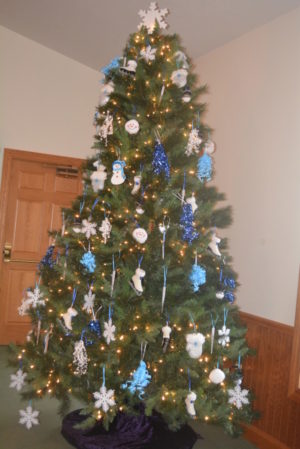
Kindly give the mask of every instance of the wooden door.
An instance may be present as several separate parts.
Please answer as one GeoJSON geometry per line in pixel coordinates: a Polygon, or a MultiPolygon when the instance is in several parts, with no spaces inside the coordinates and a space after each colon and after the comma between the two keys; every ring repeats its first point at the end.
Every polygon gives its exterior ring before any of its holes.
{"type": "Polygon", "coordinates": [[[25,289],[35,284],[37,265],[45,253],[47,248],[51,243],[47,231],[61,228],[61,207],[68,207],[76,196],[80,194],[82,187],[80,172],[78,170],[83,160],[79,159],[6,149],[4,153],[0,208],[0,244],[6,255],[1,258],[0,267],[0,344],[6,344],[12,341],[18,343],[23,342],[30,327],[30,319],[26,316],[19,316],[17,309],[20,304],[25,289]]]}

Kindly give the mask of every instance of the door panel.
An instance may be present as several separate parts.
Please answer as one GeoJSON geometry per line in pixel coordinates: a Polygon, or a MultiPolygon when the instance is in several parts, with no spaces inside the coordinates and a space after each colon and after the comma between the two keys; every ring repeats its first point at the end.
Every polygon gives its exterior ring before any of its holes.
{"type": "Polygon", "coordinates": [[[61,229],[61,207],[69,207],[76,196],[81,193],[82,186],[80,173],[77,171],[83,161],[79,159],[12,150],[5,150],[4,154],[3,173],[0,208],[0,241],[3,249],[5,244],[11,244],[11,253],[9,262],[0,261],[0,344],[6,344],[12,341],[19,343],[23,341],[30,327],[28,316],[20,317],[17,310],[22,300],[24,290],[35,285],[37,265],[45,253],[50,241],[48,230],[61,229]]]}

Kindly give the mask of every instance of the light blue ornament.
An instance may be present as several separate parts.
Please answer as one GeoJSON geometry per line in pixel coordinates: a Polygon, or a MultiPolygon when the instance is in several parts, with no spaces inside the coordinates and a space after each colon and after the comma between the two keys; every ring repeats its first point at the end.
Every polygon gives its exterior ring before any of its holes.
{"type": "Polygon", "coordinates": [[[87,251],[82,257],[80,261],[80,262],[89,273],[93,273],[95,271],[96,267],[95,257],[92,253],[91,251],[87,251]]]}
{"type": "Polygon", "coordinates": [[[119,62],[121,58],[122,57],[116,57],[112,59],[110,63],[101,69],[101,71],[104,75],[109,76],[111,71],[114,69],[117,69],[119,66],[119,62]]]}
{"type": "Polygon", "coordinates": [[[197,292],[199,290],[199,286],[200,286],[206,283],[206,270],[202,267],[199,265],[198,265],[195,263],[192,268],[189,278],[193,285],[194,291],[195,292],[197,292]]]}
{"type": "Polygon", "coordinates": [[[139,392],[139,398],[143,400],[143,396],[145,393],[144,389],[147,387],[150,382],[151,378],[151,376],[147,370],[146,363],[142,360],[141,359],[139,367],[134,371],[133,376],[133,380],[128,381],[123,384],[122,384],[121,388],[124,389],[128,389],[133,395],[136,391],[139,392]]]}
{"type": "Polygon", "coordinates": [[[202,182],[211,180],[212,172],[212,160],[210,156],[206,153],[204,153],[199,159],[197,164],[198,170],[197,175],[199,180],[202,182]]]}

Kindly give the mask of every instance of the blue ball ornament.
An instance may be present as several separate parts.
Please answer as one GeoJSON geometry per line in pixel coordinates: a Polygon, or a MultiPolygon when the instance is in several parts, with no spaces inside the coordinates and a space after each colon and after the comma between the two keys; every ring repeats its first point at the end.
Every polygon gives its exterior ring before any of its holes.
{"type": "Polygon", "coordinates": [[[90,252],[92,251],[87,251],[82,257],[80,261],[80,262],[89,273],[93,273],[95,271],[96,267],[95,256],[90,252]]]}
{"type": "Polygon", "coordinates": [[[199,286],[200,286],[206,283],[206,271],[204,268],[197,264],[194,264],[191,272],[189,278],[193,285],[194,291],[195,292],[197,292],[199,290],[199,286]]]}
{"type": "Polygon", "coordinates": [[[202,182],[211,180],[212,172],[212,160],[210,156],[206,153],[205,153],[199,158],[197,166],[198,170],[197,175],[199,180],[202,182]]]}
{"type": "Polygon", "coordinates": [[[165,152],[165,150],[162,144],[158,141],[157,140],[155,147],[152,164],[153,170],[153,171],[155,175],[164,174],[167,180],[170,178],[170,169],[167,156],[165,152]]]}

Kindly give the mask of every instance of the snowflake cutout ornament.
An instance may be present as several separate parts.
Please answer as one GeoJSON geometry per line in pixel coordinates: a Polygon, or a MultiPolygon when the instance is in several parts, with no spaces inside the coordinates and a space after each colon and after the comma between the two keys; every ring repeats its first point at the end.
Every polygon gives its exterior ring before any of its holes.
{"type": "Polygon", "coordinates": [[[249,404],[249,401],[247,396],[249,391],[246,389],[241,389],[240,385],[236,385],[234,389],[229,389],[228,392],[229,397],[228,402],[229,403],[234,405],[239,409],[243,408],[243,404],[249,404]]]}
{"type": "Polygon", "coordinates": [[[11,382],[9,386],[10,388],[14,388],[18,391],[20,391],[23,387],[25,383],[25,378],[27,375],[27,373],[24,373],[20,368],[15,374],[13,374],[10,376],[11,382]]]}
{"type": "Polygon", "coordinates": [[[96,401],[95,402],[95,408],[101,409],[105,412],[106,412],[110,409],[109,408],[115,405],[116,405],[114,398],[114,390],[110,389],[108,391],[104,384],[102,385],[99,392],[94,392],[93,395],[96,401]]]}
{"type": "Polygon", "coordinates": [[[115,336],[116,326],[112,324],[112,320],[113,319],[109,318],[108,322],[104,322],[104,330],[103,335],[106,340],[107,344],[110,344],[111,341],[115,341],[115,336]]]}
{"type": "Polygon", "coordinates": [[[24,305],[25,309],[26,307],[29,308],[30,306],[34,308],[41,305],[44,306],[45,304],[45,300],[41,299],[43,296],[37,284],[35,288],[32,293],[32,291],[27,291],[27,297],[24,302],[25,303],[24,305]]]}
{"type": "Polygon", "coordinates": [[[166,29],[168,25],[166,21],[165,20],[165,16],[169,13],[168,9],[165,8],[160,10],[156,2],[151,2],[150,5],[149,9],[147,11],[143,10],[139,10],[138,14],[142,19],[142,21],[138,26],[139,31],[144,25],[147,29],[149,34],[152,34],[155,28],[156,22],[157,22],[159,27],[163,29],[166,29]]]}
{"type": "Polygon", "coordinates": [[[97,224],[90,221],[90,217],[87,221],[87,219],[83,219],[81,228],[74,227],[73,230],[74,232],[79,233],[83,233],[85,234],[87,239],[91,239],[89,238],[93,235],[96,235],[96,232],[97,224]]]}
{"type": "Polygon", "coordinates": [[[223,325],[222,327],[223,328],[218,330],[218,334],[220,338],[218,339],[218,343],[222,345],[223,347],[227,346],[225,345],[230,342],[230,329],[225,326],[227,325],[223,325]]]}
{"type": "Polygon", "coordinates": [[[112,226],[108,218],[106,217],[103,221],[102,219],[101,227],[99,227],[99,229],[101,233],[104,240],[105,245],[110,237],[110,233],[111,233],[112,226]]]}
{"type": "Polygon", "coordinates": [[[91,313],[93,309],[94,306],[95,294],[94,295],[91,289],[89,289],[88,293],[84,295],[84,301],[83,310],[86,310],[87,313],[91,313]]]}
{"type": "Polygon", "coordinates": [[[30,405],[24,410],[19,410],[20,416],[19,423],[26,426],[26,427],[29,431],[33,425],[38,425],[39,423],[38,419],[39,411],[35,410],[34,411],[30,405]]]}
{"type": "Polygon", "coordinates": [[[149,44],[145,49],[141,50],[140,53],[141,57],[147,62],[155,60],[155,56],[157,49],[158,48],[152,48],[149,44]]]}

